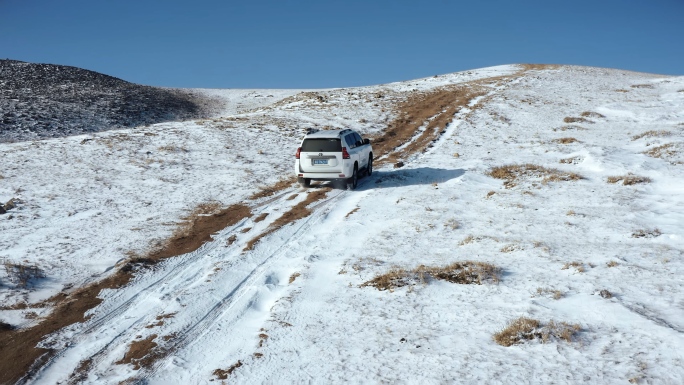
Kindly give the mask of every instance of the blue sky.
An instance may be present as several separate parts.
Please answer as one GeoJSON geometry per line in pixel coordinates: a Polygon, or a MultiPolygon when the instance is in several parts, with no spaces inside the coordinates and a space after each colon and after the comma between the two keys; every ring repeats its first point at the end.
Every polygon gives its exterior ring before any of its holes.
{"type": "Polygon", "coordinates": [[[176,87],[235,88],[314,88],[359,86],[411,79],[501,64],[520,63],[551,63],[596,66],[684,76],[684,1],[678,0],[471,1],[431,0],[359,1],[273,1],[259,0],[241,1],[61,0],[0,0],[0,57],[33,62],[71,65],[104,73],[141,84],[176,87]]]}

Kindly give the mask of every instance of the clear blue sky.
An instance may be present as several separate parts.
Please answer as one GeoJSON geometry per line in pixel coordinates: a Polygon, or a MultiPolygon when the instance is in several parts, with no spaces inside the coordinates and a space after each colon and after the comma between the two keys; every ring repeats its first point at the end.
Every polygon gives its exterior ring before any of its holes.
{"type": "Polygon", "coordinates": [[[176,87],[232,88],[315,88],[371,85],[509,63],[550,63],[598,66],[684,76],[684,0],[661,0],[475,1],[426,0],[364,1],[356,0],[332,1],[246,0],[242,1],[60,0],[0,0],[0,57],[33,62],[71,65],[104,73],[141,84],[176,87]]]}

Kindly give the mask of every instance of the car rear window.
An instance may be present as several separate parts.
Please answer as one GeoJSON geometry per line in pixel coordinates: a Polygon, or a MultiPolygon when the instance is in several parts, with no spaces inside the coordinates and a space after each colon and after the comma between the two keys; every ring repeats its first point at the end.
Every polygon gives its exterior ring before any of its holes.
{"type": "Polygon", "coordinates": [[[339,138],[322,138],[320,139],[304,139],[302,146],[302,152],[341,152],[341,144],[339,138]]]}

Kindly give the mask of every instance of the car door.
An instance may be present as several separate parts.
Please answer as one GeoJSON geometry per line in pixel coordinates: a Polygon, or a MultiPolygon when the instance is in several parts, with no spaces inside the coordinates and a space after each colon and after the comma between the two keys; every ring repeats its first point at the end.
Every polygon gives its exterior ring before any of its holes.
{"type": "Polygon", "coordinates": [[[362,166],[360,158],[360,148],[356,144],[356,139],[353,133],[350,133],[344,136],[344,140],[347,146],[349,154],[350,154],[350,158],[354,160],[358,163],[360,169],[362,166]]]}
{"type": "Polygon", "coordinates": [[[360,156],[359,163],[360,167],[368,167],[368,162],[370,151],[370,145],[363,144],[363,140],[358,133],[354,132],[353,134],[355,138],[355,142],[359,151],[359,158],[360,156]]]}

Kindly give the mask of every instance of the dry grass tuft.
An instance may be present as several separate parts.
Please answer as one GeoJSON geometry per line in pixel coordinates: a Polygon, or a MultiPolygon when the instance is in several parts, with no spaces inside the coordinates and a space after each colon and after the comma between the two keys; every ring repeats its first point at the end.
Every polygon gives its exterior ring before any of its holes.
{"type": "Polygon", "coordinates": [[[572,181],[582,179],[580,175],[571,172],[567,172],[555,169],[546,168],[538,165],[530,164],[512,164],[493,168],[488,174],[493,177],[507,181],[503,184],[508,188],[514,187],[521,179],[542,179],[542,183],[561,181],[572,181]]]}
{"type": "Polygon", "coordinates": [[[28,287],[32,281],[45,277],[44,271],[36,265],[32,264],[13,263],[6,259],[3,259],[2,264],[6,273],[7,279],[17,287],[24,288],[28,287]]]}
{"type": "Polygon", "coordinates": [[[494,334],[493,339],[499,345],[507,347],[527,341],[535,339],[539,339],[544,343],[554,340],[562,340],[571,343],[572,339],[581,329],[581,325],[562,322],[558,323],[552,320],[543,326],[540,321],[525,317],[521,317],[510,322],[504,329],[499,332],[494,334]]]}
{"type": "Polygon", "coordinates": [[[525,317],[521,317],[512,321],[502,330],[494,334],[493,339],[499,345],[508,347],[522,342],[526,340],[531,340],[535,338],[535,334],[541,323],[537,320],[525,317]]]}
{"type": "Polygon", "coordinates": [[[614,261],[610,261],[606,263],[607,267],[615,267],[619,265],[618,262],[614,261]]]}
{"type": "Polygon", "coordinates": [[[651,130],[641,134],[633,136],[632,139],[633,141],[636,140],[646,137],[662,137],[669,136],[672,134],[670,131],[662,130],[651,130]]]}
{"type": "Polygon", "coordinates": [[[562,270],[566,270],[570,268],[571,267],[575,268],[577,272],[581,273],[585,272],[585,270],[584,265],[580,262],[575,261],[564,264],[564,266],[560,269],[562,270]]]}
{"type": "Polygon", "coordinates": [[[553,141],[560,144],[569,144],[577,142],[577,139],[576,139],[572,137],[563,137],[565,138],[560,138],[553,141]]]}
{"type": "Polygon", "coordinates": [[[605,118],[605,116],[599,113],[590,111],[586,111],[581,113],[581,117],[598,118],[605,118]]]}
{"type": "Polygon", "coordinates": [[[547,342],[552,337],[562,340],[569,343],[572,342],[572,337],[576,334],[581,330],[581,326],[578,324],[571,324],[564,322],[556,323],[555,321],[551,320],[544,328],[542,335],[542,341],[547,342]]]}
{"type": "Polygon", "coordinates": [[[377,276],[371,280],[362,284],[361,287],[371,286],[376,288],[381,291],[386,290],[392,291],[397,288],[411,285],[427,283],[431,280],[444,280],[452,283],[463,284],[476,284],[480,285],[486,282],[492,282],[497,283],[499,280],[500,269],[488,263],[469,261],[458,262],[442,267],[428,267],[423,265],[411,270],[407,270],[400,268],[394,268],[388,272],[377,276]]]}
{"type": "Polygon", "coordinates": [[[611,176],[607,178],[607,183],[616,183],[622,180],[624,185],[632,185],[646,183],[650,183],[651,179],[647,177],[644,177],[632,175],[627,175],[623,176],[611,176]]]}
{"type": "Polygon", "coordinates": [[[357,207],[355,208],[345,215],[345,218],[347,218],[359,210],[359,207],[357,207]]]}
{"type": "Polygon", "coordinates": [[[643,153],[654,158],[665,159],[675,157],[682,150],[682,146],[679,144],[672,143],[668,143],[663,145],[655,147],[643,153]]]}
{"type": "Polygon", "coordinates": [[[462,246],[468,244],[469,244],[475,241],[477,239],[472,235],[468,235],[465,239],[460,242],[459,245],[462,246]]]}
{"type": "Polygon", "coordinates": [[[227,379],[229,375],[231,375],[235,370],[243,365],[243,364],[239,359],[238,362],[234,364],[226,370],[221,369],[217,369],[212,372],[212,374],[216,376],[218,379],[223,380],[227,379]]]}
{"type": "Polygon", "coordinates": [[[497,193],[494,191],[489,191],[487,194],[487,198],[489,198],[495,194],[497,193]]]}
{"type": "Polygon", "coordinates": [[[294,272],[289,278],[289,284],[292,284],[296,279],[297,278],[301,275],[299,272],[294,272]]]}
{"type": "Polygon", "coordinates": [[[461,225],[460,224],[456,219],[449,219],[445,224],[445,226],[450,228],[451,230],[455,230],[459,229],[461,225]]]}
{"type": "Polygon", "coordinates": [[[547,288],[543,288],[539,287],[541,288],[537,288],[536,295],[539,296],[549,296],[554,299],[557,300],[561,299],[563,296],[563,292],[559,290],[547,288]]]}
{"type": "Polygon", "coordinates": [[[577,164],[581,162],[583,157],[577,156],[574,157],[567,158],[561,159],[560,158],[559,163],[564,164],[577,164]]]}
{"type": "Polygon", "coordinates": [[[507,253],[515,251],[520,249],[520,247],[516,244],[510,244],[505,246],[500,249],[500,252],[505,253],[507,253]]]}
{"type": "Polygon", "coordinates": [[[654,238],[659,236],[663,233],[657,228],[650,230],[646,229],[642,229],[634,231],[631,236],[634,238],[654,238]]]}
{"type": "Polygon", "coordinates": [[[567,117],[562,120],[566,123],[592,123],[591,121],[582,117],[567,117]]]}
{"type": "Polygon", "coordinates": [[[537,70],[554,70],[560,68],[560,65],[554,64],[531,64],[527,63],[525,64],[521,64],[522,68],[526,71],[537,70]]]}
{"type": "Polygon", "coordinates": [[[581,126],[575,125],[566,125],[558,128],[554,128],[553,131],[567,131],[571,130],[582,131],[587,130],[587,129],[581,126]]]}

